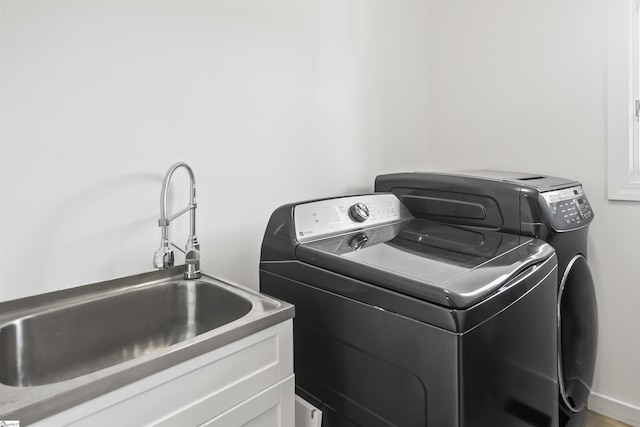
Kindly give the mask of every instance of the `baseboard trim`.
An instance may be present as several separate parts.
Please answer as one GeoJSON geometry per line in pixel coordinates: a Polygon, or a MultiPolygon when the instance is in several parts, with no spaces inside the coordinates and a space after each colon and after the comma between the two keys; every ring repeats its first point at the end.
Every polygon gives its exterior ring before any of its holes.
{"type": "Polygon", "coordinates": [[[595,392],[591,392],[588,405],[589,409],[593,411],[636,427],[640,427],[640,408],[621,401],[595,392]]]}

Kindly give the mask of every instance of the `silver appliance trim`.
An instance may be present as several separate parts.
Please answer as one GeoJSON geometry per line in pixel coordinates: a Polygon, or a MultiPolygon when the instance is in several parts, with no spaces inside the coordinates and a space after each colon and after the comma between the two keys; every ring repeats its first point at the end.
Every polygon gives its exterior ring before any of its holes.
{"type": "Polygon", "coordinates": [[[334,235],[346,233],[414,218],[395,195],[383,193],[367,195],[351,196],[321,200],[294,206],[294,223],[296,239],[301,243],[307,242],[334,235]],[[353,206],[366,206],[368,213],[367,217],[354,217],[350,211],[353,206]]]}

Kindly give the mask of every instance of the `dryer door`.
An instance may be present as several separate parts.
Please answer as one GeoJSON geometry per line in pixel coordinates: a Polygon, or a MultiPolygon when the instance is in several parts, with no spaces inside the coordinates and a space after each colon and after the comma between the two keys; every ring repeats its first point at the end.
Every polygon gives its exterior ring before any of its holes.
{"type": "Polygon", "coordinates": [[[576,255],[569,263],[564,273],[560,286],[558,300],[558,372],[561,397],[567,408],[574,412],[578,412],[585,408],[593,381],[594,370],[597,348],[597,308],[593,280],[586,259],[581,255],[576,255]]]}

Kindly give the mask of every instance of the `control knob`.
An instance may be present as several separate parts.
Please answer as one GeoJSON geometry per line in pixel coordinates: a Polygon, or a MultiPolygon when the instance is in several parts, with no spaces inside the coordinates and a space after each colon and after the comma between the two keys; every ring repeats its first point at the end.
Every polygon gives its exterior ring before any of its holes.
{"type": "Polygon", "coordinates": [[[363,203],[356,203],[349,208],[349,215],[351,219],[357,222],[363,222],[367,220],[370,216],[370,212],[367,206],[363,203]]]}
{"type": "Polygon", "coordinates": [[[355,251],[357,251],[361,249],[368,243],[369,239],[367,235],[363,233],[359,233],[353,237],[349,242],[350,247],[355,251]]]}

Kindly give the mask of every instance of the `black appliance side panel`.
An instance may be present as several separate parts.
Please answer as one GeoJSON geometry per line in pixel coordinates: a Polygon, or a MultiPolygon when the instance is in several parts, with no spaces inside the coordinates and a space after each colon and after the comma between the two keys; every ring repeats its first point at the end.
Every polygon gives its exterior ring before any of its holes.
{"type": "Polygon", "coordinates": [[[499,314],[463,336],[461,356],[463,389],[462,394],[464,412],[461,425],[484,427],[506,426],[513,427],[553,427],[558,425],[557,367],[556,308],[557,269],[549,275],[527,294],[499,314]]]}
{"type": "Polygon", "coordinates": [[[587,258],[588,236],[588,226],[567,232],[549,234],[546,240],[556,251],[556,254],[558,258],[558,263],[559,279],[561,279],[570,261],[575,255],[580,254],[587,258]]]}
{"type": "Polygon", "coordinates": [[[458,348],[458,336],[450,332],[329,292],[261,270],[260,275],[261,291],[294,304],[297,308],[294,323],[294,364],[297,391],[323,410],[323,427],[363,426],[374,427],[459,426],[459,410],[457,406],[459,390],[457,358],[458,348]]]}
{"type": "Polygon", "coordinates": [[[260,259],[263,261],[290,260],[295,259],[295,248],[297,244],[294,234],[293,216],[294,204],[288,204],[277,208],[272,214],[267,225],[262,243],[260,259]]]}

